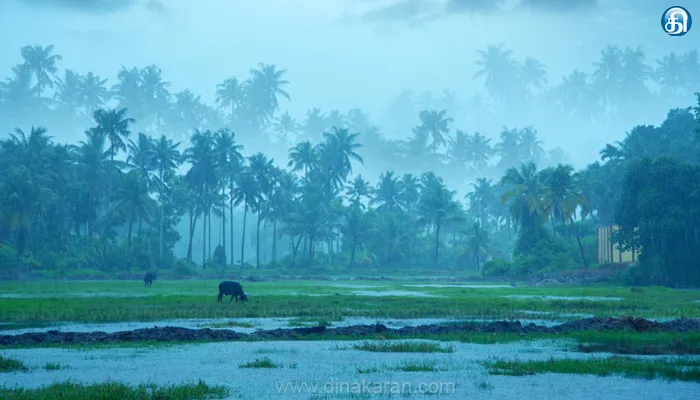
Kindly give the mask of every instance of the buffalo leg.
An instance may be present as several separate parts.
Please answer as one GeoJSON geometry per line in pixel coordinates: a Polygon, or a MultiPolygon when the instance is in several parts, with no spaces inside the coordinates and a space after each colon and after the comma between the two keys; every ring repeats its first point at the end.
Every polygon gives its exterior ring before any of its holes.
{"type": "Polygon", "coordinates": [[[229,303],[230,304],[233,300],[234,296],[232,295],[230,300],[229,303]]]}

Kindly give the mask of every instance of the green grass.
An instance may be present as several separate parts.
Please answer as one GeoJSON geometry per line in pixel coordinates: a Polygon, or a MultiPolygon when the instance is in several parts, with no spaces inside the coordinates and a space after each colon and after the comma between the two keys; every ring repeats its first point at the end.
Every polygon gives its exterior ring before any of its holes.
{"type": "Polygon", "coordinates": [[[88,322],[151,321],[185,318],[214,318],[223,319],[269,317],[305,318],[330,321],[350,316],[377,318],[417,318],[424,317],[504,319],[508,318],[535,319],[540,317],[524,311],[550,312],[545,318],[557,318],[558,314],[583,313],[605,316],[631,315],[656,318],[700,317],[700,303],[695,302],[699,295],[693,291],[680,291],[657,287],[647,287],[641,292],[633,292],[628,288],[606,286],[564,287],[532,287],[480,289],[451,287],[446,288],[406,287],[402,285],[420,282],[372,281],[349,281],[345,282],[305,281],[242,282],[250,298],[248,303],[219,304],[215,301],[219,280],[195,280],[173,281],[164,280],[147,290],[140,281],[68,281],[0,282],[0,292],[25,296],[21,298],[5,298],[0,304],[0,322],[35,324],[63,321],[88,322]],[[352,293],[358,290],[397,290],[421,292],[442,297],[428,297],[407,304],[405,297],[387,297],[357,296],[352,293]],[[501,297],[512,294],[529,295],[621,297],[622,301],[573,301],[534,299],[517,299],[501,297]],[[375,289],[361,289],[333,286],[338,284],[369,285],[375,289]],[[299,296],[294,293],[317,294],[326,296],[299,296]],[[80,297],[86,294],[96,296],[91,298],[80,297]]]}
{"type": "Polygon", "coordinates": [[[630,378],[674,380],[700,382],[700,360],[684,360],[679,358],[670,360],[645,360],[626,357],[613,356],[608,358],[576,359],[551,359],[544,361],[529,361],[505,360],[489,361],[485,363],[491,374],[518,376],[545,373],[576,374],[601,376],[620,375],[630,378]]]}
{"type": "Polygon", "coordinates": [[[49,370],[57,370],[64,369],[67,367],[63,365],[58,363],[46,363],[44,367],[44,369],[49,370]]]}
{"type": "Polygon", "coordinates": [[[424,362],[405,362],[391,368],[391,369],[395,371],[408,372],[437,372],[438,370],[434,363],[424,362]]]}
{"type": "Polygon", "coordinates": [[[203,327],[216,328],[236,328],[234,327],[243,328],[252,328],[256,326],[256,325],[249,323],[245,322],[231,321],[224,322],[220,322],[205,324],[201,324],[197,326],[203,327]]]}
{"type": "Polygon", "coordinates": [[[11,372],[18,371],[25,372],[29,370],[24,363],[18,360],[12,358],[4,357],[0,355],[0,373],[7,372],[11,372]]]}
{"type": "Polygon", "coordinates": [[[656,355],[669,354],[685,355],[700,354],[700,333],[696,332],[687,333],[657,332],[634,333],[624,332],[576,332],[571,335],[578,341],[577,350],[583,352],[608,352],[618,354],[656,355]]]}
{"type": "Polygon", "coordinates": [[[328,327],[333,326],[331,322],[325,319],[301,318],[297,318],[289,321],[287,325],[290,327],[299,327],[320,326],[324,326],[328,327]]]}
{"type": "Polygon", "coordinates": [[[144,384],[133,386],[118,382],[110,382],[94,384],[84,384],[68,381],[56,383],[36,389],[14,388],[0,387],[0,397],[4,400],[43,400],[60,399],[83,400],[106,399],[135,400],[154,400],[159,399],[182,400],[209,399],[223,399],[230,395],[230,390],[224,386],[210,386],[200,380],[197,384],[193,383],[164,386],[160,386],[153,384],[144,384]]]}
{"type": "Polygon", "coordinates": [[[376,367],[372,367],[360,368],[358,367],[356,371],[357,371],[358,374],[367,374],[376,373],[380,371],[380,369],[376,367]]]}
{"type": "Polygon", "coordinates": [[[366,341],[362,343],[353,345],[351,349],[372,352],[386,352],[409,353],[450,353],[454,352],[454,347],[450,345],[446,346],[439,343],[419,342],[409,342],[405,341],[401,342],[390,342],[386,341],[380,342],[372,342],[366,341]]]}
{"type": "Polygon", "coordinates": [[[260,359],[257,359],[254,361],[239,365],[240,368],[281,368],[281,365],[277,364],[273,362],[268,358],[264,358],[260,359]]]}

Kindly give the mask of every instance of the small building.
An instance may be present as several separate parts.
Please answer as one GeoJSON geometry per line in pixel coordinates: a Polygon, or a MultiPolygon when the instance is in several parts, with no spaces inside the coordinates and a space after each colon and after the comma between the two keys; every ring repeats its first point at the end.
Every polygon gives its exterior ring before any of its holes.
{"type": "Polygon", "coordinates": [[[612,240],[613,232],[617,231],[619,227],[615,225],[611,226],[604,226],[598,227],[596,232],[597,246],[597,264],[603,264],[626,263],[636,263],[638,260],[638,250],[622,251],[620,250],[618,245],[613,243],[612,240]]]}

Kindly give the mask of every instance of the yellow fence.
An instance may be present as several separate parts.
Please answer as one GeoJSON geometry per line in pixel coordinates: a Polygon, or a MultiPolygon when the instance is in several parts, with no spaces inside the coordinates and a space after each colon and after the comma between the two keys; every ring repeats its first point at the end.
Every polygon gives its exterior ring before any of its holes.
{"type": "Polygon", "coordinates": [[[637,251],[621,251],[618,246],[611,241],[612,233],[618,230],[618,226],[605,226],[603,227],[598,227],[596,232],[597,246],[597,263],[600,264],[623,263],[633,263],[637,262],[638,255],[637,251]]]}

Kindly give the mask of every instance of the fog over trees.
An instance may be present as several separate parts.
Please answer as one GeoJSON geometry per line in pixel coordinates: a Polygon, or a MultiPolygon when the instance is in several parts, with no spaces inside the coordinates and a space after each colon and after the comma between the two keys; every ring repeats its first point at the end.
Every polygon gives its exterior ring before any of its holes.
{"type": "MultiPolygon", "coordinates": [[[[324,99],[309,100],[308,94],[320,88],[296,83],[296,71],[272,59],[230,69],[241,72],[212,77],[204,59],[192,78],[199,90],[188,89],[188,82],[171,80],[159,63],[114,65],[111,74],[94,72],[89,60],[75,61],[49,42],[27,44],[10,55],[16,65],[6,70],[0,84],[0,264],[3,275],[116,276],[157,268],[179,275],[195,274],[204,269],[220,274],[248,268],[275,268],[281,271],[333,271],[417,269],[473,269],[489,275],[525,275],[543,271],[596,267],[595,226],[620,224],[619,242],[630,248],[643,248],[639,268],[625,272],[627,281],[689,287],[700,283],[700,266],[692,256],[700,243],[695,227],[700,221],[697,208],[700,116],[700,62],[697,49],[670,47],[663,55],[649,56],[646,47],[627,41],[598,47],[595,57],[563,73],[553,73],[536,52],[520,51],[497,41],[468,51],[473,72],[465,71],[458,82],[426,90],[411,88],[381,95],[386,105],[375,107],[382,88],[367,89],[367,102],[339,109],[344,94],[326,90],[324,99]],[[218,83],[201,88],[202,80],[218,83]]],[[[428,7],[401,14],[401,22],[430,20],[428,7]]],[[[363,23],[386,20],[397,9],[385,9],[383,13],[363,13],[363,23]]],[[[399,65],[382,65],[389,77],[399,65]]],[[[362,88],[364,82],[352,81],[341,84],[362,88]]],[[[342,82],[343,74],[330,75],[342,82]]]]}

